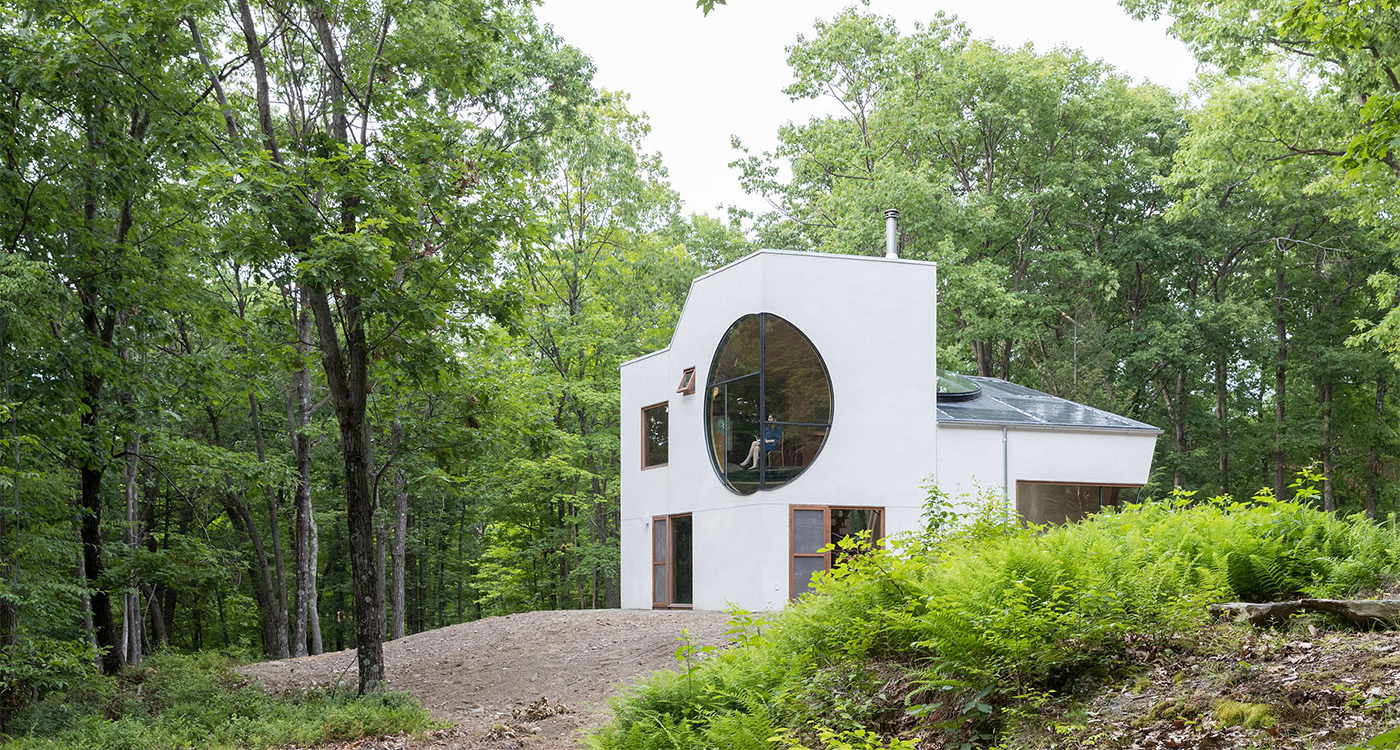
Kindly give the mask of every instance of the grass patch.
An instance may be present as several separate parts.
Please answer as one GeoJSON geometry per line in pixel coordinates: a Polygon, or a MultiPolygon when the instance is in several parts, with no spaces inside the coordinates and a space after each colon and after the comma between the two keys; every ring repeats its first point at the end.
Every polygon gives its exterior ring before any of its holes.
{"type": "Polygon", "coordinates": [[[234,671],[235,660],[215,653],[188,655],[159,653],[114,677],[89,675],[62,691],[52,692],[13,717],[10,736],[0,746],[14,750],[81,748],[88,750],[180,750],[186,748],[269,748],[288,745],[310,745],[392,734],[421,732],[431,727],[429,715],[414,699],[402,693],[387,693],[359,698],[350,689],[316,689],[292,695],[272,696],[234,671]]]}
{"type": "Polygon", "coordinates": [[[1258,703],[1246,703],[1229,700],[1218,700],[1212,707],[1212,712],[1215,717],[1222,725],[1242,727],[1248,729],[1259,729],[1273,726],[1278,723],[1278,718],[1272,706],[1258,703]]]}

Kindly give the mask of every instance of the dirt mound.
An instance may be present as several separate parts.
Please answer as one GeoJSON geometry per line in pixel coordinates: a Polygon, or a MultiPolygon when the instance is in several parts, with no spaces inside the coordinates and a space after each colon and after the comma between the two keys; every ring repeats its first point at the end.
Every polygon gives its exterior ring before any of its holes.
{"type": "MultiPolygon", "coordinates": [[[[586,610],[534,612],[491,618],[412,635],[385,644],[386,677],[390,688],[413,694],[436,717],[457,722],[459,727],[407,746],[443,748],[530,748],[549,750],[580,747],[578,730],[598,726],[605,718],[606,699],[639,675],[673,666],[679,637],[687,630],[699,645],[723,645],[728,616],[724,613],[656,610],[586,610]]],[[[338,683],[355,684],[354,650],[316,656],[251,664],[241,671],[277,692],[338,683]]]]}
{"type": "Polygon", "coordinates": [[[1220,627],[1203,646],[1184,654],[1161,654],[1147,662],[1130,685],[1107,685],[1065,705],[1048,706],[1044,714],[1024,720],[1015,745],[1026,748],[1091,747],[1116,750],[1218,749],[1256,747],[1281,748],[1338,748],[1354,745],[1394,727],[1400,716],[1400,631],[1331,631],[1300,624],[1286,630],[1220,627]]]}

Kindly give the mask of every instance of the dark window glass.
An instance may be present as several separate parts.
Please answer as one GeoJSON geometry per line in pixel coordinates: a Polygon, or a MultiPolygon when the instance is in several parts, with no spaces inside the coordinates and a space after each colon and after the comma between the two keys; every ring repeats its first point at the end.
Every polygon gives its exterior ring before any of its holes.
{"type": "Polygon", "coordinates": [[[798,554],[818,552],[828,544],[828,538],[825,532],[825,512],[821,510],[793,510],[793,553],[798,554]]]}
{"type": "Polygon", "coordinates": [[[668,462],[668,405],[664,403],[643,409],[643,468],[664,465],[668,462]]]}
{"type": "Polygon", "coordinates": [[[814,347],[797,329],[776,316],[765,316],[764,355],[764,370],[766,409],[776,422],[787,423],[829,424],[831,420],[831,389],[825,367],[814,347]]]}
{"type": "Polygon", "coordinates": [[[674,570],[673,577],[673,594],[670,604],[693,604],[692,591],[692,516],[672,516],[672,545],[674,570]]]}
{"type": "Polygon", "coordinates": [[[1108,486],[1018,482],[1017,487],[1017,510],[1025,523],[1039,525],[1060,524],[1076,522],[1106,507],[1119,505],[1125,489],[1131,498],[1136,496],[1137,489],[1108,486]]]}
{"type": "Polygon", "coordinates": [[[653,526],[653,604],[664,606],[667,602],[667,584],[668,580],[667,571],[668,531],[669,523],[665,517],[654,519],[653,526]]]}
{"type": "Polygon", "coordinates": [[[880,520],[881,510],[869,508],[831,508],[831,522],[830,537],[833,542],[838,541],[848,536],[853,537],[863,532],[869,532],[869,541],[874,542],[880,538],[881,528],[880,520]]]}
{"type": "Polygon", "coordinates": [[[714,383],[759,372],[760,363],[760,337],[761,315],[748,315],[733,324],[716,354],[711,369],[710,382],[714,383]]]}
{"type": "Polygon", "coordinates": [[[655,519],[653,533],[654,539],[653,554],[655,564],[664,564],[667,560],[667,530],[668,522],[666,518],[655,519]]]}
{"type": "Polygon", "coordinates": [[[813,344],[799,330],[778,316],[766,313],[742,317],[729,328],[715,354],[708,383],[707,431],[712,461],[725,484],[741,495],[777,487],[798,477],[814,459],[829,432],[833,411],[831,382],[825,366],[813,344]]]}
{"type": "Polygon", "coordinates": [[[812,576],[834,564],[839,564],[852,555],[853,551],[840,549],[839,541],[868,531],[868,540],[872,544],[880,539],[883,533],[883,509],[863,507],[811,507],[791,509],[791,561],[793,578],[790,595],[795,598],[809,591],[812,576]]]}
{"type": "Polygon", "coordinates": [[[667,574],[667,569],[665,565],[654,565],[654,578],[653,582],[654,592],[654,605],[658,604],[663,606],[667,603],[666,598],[667,574]]]}
{"type": "Polygon", "coordinates": [[[824,555],[813,557],[793,557],[793,574],[792,595],[796,597],[810,590],[812,577],[826,569],[826,563],[824,555]]]}

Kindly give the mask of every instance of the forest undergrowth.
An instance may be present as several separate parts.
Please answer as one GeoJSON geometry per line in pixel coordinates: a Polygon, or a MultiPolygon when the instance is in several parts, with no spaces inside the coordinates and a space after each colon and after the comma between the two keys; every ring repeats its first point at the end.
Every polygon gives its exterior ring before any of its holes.
{"type": "MultiPolygon", "coordinates": [[[[352,687],[318,688],[293,694],[273,695],[233,670],[238,661],[229,655],[208,651],[189,655],[158,651],[139,666],[129,666],[116,676],[104,676],[87,669],[69,669],[49,664],[47,689],[39,699],[12,714],[5,733],[0,733],[0,746],[9,750],[57,750],[62,747],[86,750],[181,750],[187,748],[264,748],[317,745],[384,735],[421,732],[432,727],[431,718],[418,702],[403,693],[383,692],[357,698],[352,687]]],[[[11,672],[20,669],[19,664],[4,664],[11,672]]]]}
{"type": "MultiPolygon", "coordinates": [[[[1346,700],[1312,713],[1239,701],[1208,702],[1203,696],[1252,678],[1221,669],[1212,681],[1178,665],[1241,661],[1253,649],[1295,664],[1304,658],[1294,640],[1212,620],[1207,607],[1214,602],[1376,596],[1400,579],[1400,528],[1356,515],[1343,518],[1315,509],[1317,475],[1304,470],[1284,500],[1266,490],[1245,501],[1178,491],[1164,499],[1100,513],[1080,523],[1051,528],[1023,528],[995,497],[969,498],[973,513],[955,513],[953,500],[934,490],[926,508],[927,528],[917,535],[893,538],[873,550],[867,540],[846,540],[834,553],[847,559],[816,582],[814,591],[772,617],[736,616],[733,648],[705,654],[682,644],[680,669],[656,673],[615,702],[613,721],[588,740],[595,750],[708,747],[864,750],[928,747],[1176,747],[1170,738],[1141,745],[1142,732],[1116,731],[1157,722],[1167,731],[1204,729],[1198,747],[1285,747],[1306,733],[1330,732],[1334,740],[1361,739],[1372,723],[1335,721],[1332,729],[1318,728],[1347,710],[1346,700]],[[1196,691],[1164,699],[1191,706],[1105,727],[1090,737],[1090,701],[1107,687],[1135,683],[1139,691],[1157,684],[1196,691]],[[1283,713],[1300,718],[1294,725],[1277,721],[1283,713]]],[[[1354,707],[1379,723],[1396,720],[1395,697],[1354,680],[1336,687],[1364,696],[1354,707]]],[[[1396,643],[1376,643],[1378,680],[1394,665],[1382,658],[1396,643]]],[[[1313,635],[1334,625],[1316,618],[1305,625],[1313,635]]]]}

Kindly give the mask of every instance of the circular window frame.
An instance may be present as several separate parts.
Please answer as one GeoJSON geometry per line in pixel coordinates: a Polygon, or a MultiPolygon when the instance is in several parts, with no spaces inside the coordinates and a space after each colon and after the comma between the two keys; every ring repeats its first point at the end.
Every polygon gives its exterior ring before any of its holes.
{"type": "MultiPolygon", "coordinates": [[[[747,318],[755,317],[759,318],[759,367],[760,415],[766,406],[767,375],[765,363],[766,353],[766,318],[772,317],[786,325],[801,337],[815,355],[824,375],[830,397],[830,408],[827,423],[796,423],[774,422],[779,425],[825,425],[827,432],[808,464],[798,473],[782,483],[771,487],[766,486],[767,452],[761,454],[764,470],[759,473],[758,488],[747,492],[735,488],[727,478],[715,453],[715,447],[711,435],[711,414],[707,400],[701,421],[702,434],[711,468],[721,485],[731,493],[744,497],[781,489],[795,482],[816,462],[825,449],[835,422],[836,406],[835,386],[831,376],[831,372],[821,351],[803,330],[782,316],[765,311],[747,313],[735,319],[726,329],[712,353],[704,390],[707,399],[711,398],[710,390],[716,386],[714,378],[719,356],[737,327],[747,318]]],[[[760,419],[760,427],[764,420],[760,419]]]]}

